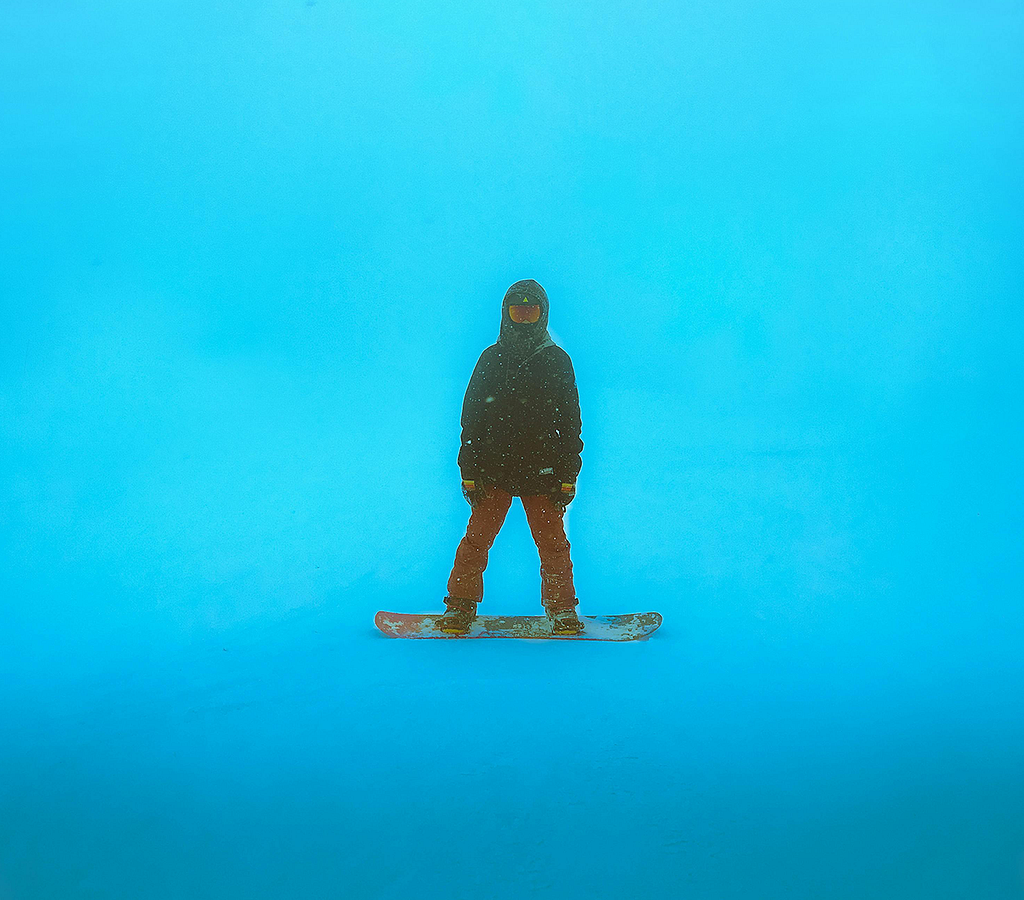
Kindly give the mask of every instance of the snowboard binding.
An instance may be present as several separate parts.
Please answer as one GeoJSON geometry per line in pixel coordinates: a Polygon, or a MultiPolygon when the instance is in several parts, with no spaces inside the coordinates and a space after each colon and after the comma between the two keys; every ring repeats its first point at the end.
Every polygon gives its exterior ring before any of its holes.
{"type": "Polygon", "coordinates": [[[466,598],[445,597],[446,612],[439,617],[438,624],[440,631],[446,634],[467,634],[476,616],[477,602],[466,598]]]}
{"type": "Polygon", "coordinates": [[[547,608],[546,613],[551,623],[552,633],[557,636],[565,636],[578,634],[583,630],[584,626],[574,607],[547,608]]]}

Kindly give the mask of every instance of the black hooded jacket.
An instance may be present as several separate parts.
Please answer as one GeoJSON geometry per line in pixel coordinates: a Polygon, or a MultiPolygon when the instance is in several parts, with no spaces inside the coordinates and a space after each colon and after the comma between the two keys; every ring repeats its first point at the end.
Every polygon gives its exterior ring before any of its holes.
{"type": "Polygon", "coordinates": [[[482,352],[465,395],[462,417],[462,441],[458,461],[464,479],[498,487],[518,497],[556,492],[562,482],[574,483],[581,467],[580,410],[573,368],[569,355],[552,341],[547,331],[549,301],[545,292],[535,280],[525,280],[512,285],[504,297],[499,341],[482,352]],[[539,322],[516,324],[508,316],[508,306],[526,296],[542,307],[539,322]]]}

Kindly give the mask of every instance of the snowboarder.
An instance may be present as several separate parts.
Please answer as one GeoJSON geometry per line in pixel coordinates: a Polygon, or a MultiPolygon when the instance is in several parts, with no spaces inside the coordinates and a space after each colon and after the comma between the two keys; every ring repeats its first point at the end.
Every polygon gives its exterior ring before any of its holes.
{"type": "Polygon", "coordinates": [[[530,279],[513,283],[504,296],[499,340],[483,351],[474,370],[465,397],[461,421],[462,439],[458,458],[464,494],[472,509],[465,537],[460,542],[447,588],[446,610],[438,622],[443,633],[466,634],[476,615],[476,608],[483,595],[483,575],[491,547],[503,523],[515,495],[521,499],[541,559],[541,600],[556,635],[576,634],[583,628],[577,613],[569,544],[562,525],[565,508],[574,499],[582,452],[580,408],[570,356],[553,342],[547,330],[549,301],[540,283],[530,279]]]}

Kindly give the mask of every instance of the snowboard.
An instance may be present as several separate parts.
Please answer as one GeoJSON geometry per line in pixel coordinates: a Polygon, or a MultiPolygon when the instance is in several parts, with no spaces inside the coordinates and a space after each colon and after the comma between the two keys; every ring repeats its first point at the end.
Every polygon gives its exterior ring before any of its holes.
{"type": "Polygon", "coordinates": [[[662,624],[662,616],[656,612],[601,616],[579,616],[584,625],[583,631],[573,635],[553,635],[550,620],[545,616],[512,616],[478,615],[467,634],[447,634],[442,632],[437,624],[441,614],[414,614],[379,611],[375,617],[375,623],[379,630],[390,637],[419,639],[448,638],[515,638],[571,640],[625,641],[645,639],[662,624]]]}

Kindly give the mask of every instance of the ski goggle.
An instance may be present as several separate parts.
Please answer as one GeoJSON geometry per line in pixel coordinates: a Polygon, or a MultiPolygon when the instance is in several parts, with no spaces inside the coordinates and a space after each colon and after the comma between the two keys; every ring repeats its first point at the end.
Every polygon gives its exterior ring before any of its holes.
{"type": "Polygon", "coordinates": [[[541,312],[541,308],[539,304],[533,303],[522,303],[520,304],[510,304],[508,308],[510,319],[516,323],[535,323],[539,320],[541,312]]]}

